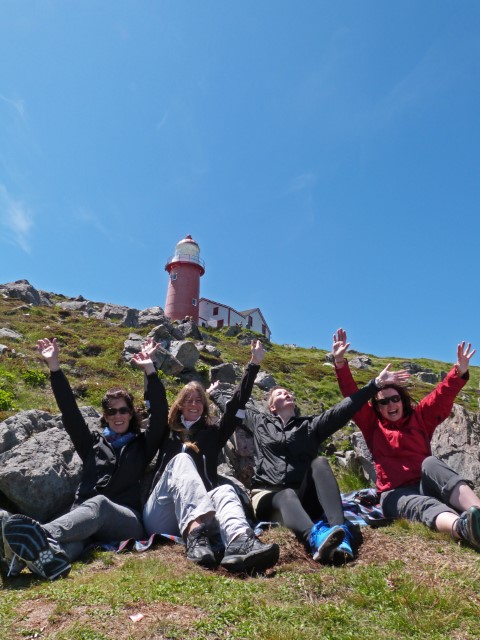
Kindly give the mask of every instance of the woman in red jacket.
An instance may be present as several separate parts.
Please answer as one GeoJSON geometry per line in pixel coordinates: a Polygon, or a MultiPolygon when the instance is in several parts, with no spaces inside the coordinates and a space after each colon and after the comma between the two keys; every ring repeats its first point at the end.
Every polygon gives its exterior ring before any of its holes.
{"type": "MultiPolygon", "coordinates": [[[[377,487],[381,495],[381,502],[385,516],[393,518],[401,517],[422,522],[434,530],[451,533],[453,538],[463,540],[480,551],[480,499],[461,476],[431,453],[430,441],[436,428],[449,416],[456,396],[469,379],[468,367],[475,350],[463,342],[457,347],[457,363],[435,389],[416,405],[403,387],[398,385],[387,385],[377,393],[371,404],[365,404],[353,418],[361,430],[372,454],[377,475],[377,487]]],[[[339,329],[333,340],[333,352],[338,383],[344,396],[351,395],[357,388],[344,355],[349,346],[346,331],[339,329]]],[[[408,378],[408,372],[402,372],[404,381],[408,378]]]]}

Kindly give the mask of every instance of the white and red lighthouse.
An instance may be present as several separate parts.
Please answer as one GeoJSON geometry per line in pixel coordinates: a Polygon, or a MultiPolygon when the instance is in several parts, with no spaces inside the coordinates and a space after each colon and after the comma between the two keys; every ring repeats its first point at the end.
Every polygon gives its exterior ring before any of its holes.
{"type": "Polygon", "coordinates": [[[200,278],[205,272],[204,262],[200,258],[200,247],[188,234],[185,239],[181,240],[176,246],[174,255],[168,259],[165,269],[169,274],[169,282],[165,306],[165,315],[172,320],[181,320],[190,315],[196,323],[198,323],[199,311],[200,278]]]}

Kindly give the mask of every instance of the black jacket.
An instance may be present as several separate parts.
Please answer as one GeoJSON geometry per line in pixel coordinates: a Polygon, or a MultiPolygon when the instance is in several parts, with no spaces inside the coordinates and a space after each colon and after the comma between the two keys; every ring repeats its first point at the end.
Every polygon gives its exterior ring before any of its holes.
{"type": "Polygon", "coordinates": [[[73,443],[75,449],[83,463],[82,477],[75,497],[73,507],[98,494],[104,495],[118,504],[130,507],[138,511],[142,510],[140,487],[146,468],[157,452],[166,429],[168,413],[165,391],[156,374],[148,375],[148,388],[151,401],[149,426],[145,431],[140,433],[120,450],[116,452],[107,440],[100,432],[90,431],[78,407],[69,383],[63,372],[59,370],[51,373],[51,384],[59,408],[62,414],[63,424],[73,443]]]}
{"type": "MultiPolygon", "coordinates": [[[[193,424],[185,435],[188,441],[195,442],[199,450],[199,454],[190,448],[185,448],[185,452],[191,456],[207,490],[214,489],[218,485],[217,462],[219,453],[242,420],[236,416],[238,410],[244,409],[252,390],[255,379],[260,367],[252,363],[249,363],[239,384],[236,388],[231,399],[226,404],[225,412],[219,422],[215,424],[206,424],[205,420],[201,418],[193,424]]],[[[168,436],[165,440],[160,452],[152,488],[158,482],[168,462],[175,456],[184,451],[184,440],[179,432],[170,430],[168,436]]]]}
{"type": "Polygon", "coordinates": [[[253,433],[255,450],[254,457],[254,466],[253,487],[281,487],[298,489],[312,460],[317,457],[320,443],[346,424],[363,405],[379,391],[372,379],[367,385],[351,396],[345,399],[330,409],[317,416],[292,417],[285,426],[279,417],[272,414],[255,413],[247,409],[246,414],[246,425],[253,433]]]}

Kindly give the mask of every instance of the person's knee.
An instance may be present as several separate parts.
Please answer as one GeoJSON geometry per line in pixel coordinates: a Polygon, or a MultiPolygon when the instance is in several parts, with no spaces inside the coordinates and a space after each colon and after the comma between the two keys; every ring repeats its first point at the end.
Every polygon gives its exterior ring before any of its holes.
{"type": "Polygon", "coordinates": [[[81,506],[88,509],[92,512],[92,518],[99,518],[101,514],[105,513],[111,503],[111,502],[106,496],[102,495],[98,495],[83,502],[81,506]]]}
{"type": "Polygon", "coordinates": [[[319,456],[312,461],[311,466],[313,473],[332,473],[330,465],[327,458],[319,456]]]}
{"type": "Polygon", "coordinates": [[[187,453],[182,452],[177,454],[170,462],[170,467],[171,471],[175,471],[187,469],[194,467],[196,469],[193,461],[191,456],[187,453]]]}
{"type": "Polygon", "coordinates": [[[223,484],[225,485],[220,485],[214,489],[209,493],[211,499],[216,501],[228,499],[228,500],[237,499],[237,495],[235,490],[232,486],[228,484],[223,484]]]}
{"type": "Polygon", "coordinates": [[[421,469],[423,474],[430,475],[431,473],[438,464],[438,459],[433,456],[429,456],[423,460],[421,469]]]}
{"type": "Polygon", "coordinates": [[[298,502],[299,500],[297,493],[292,489],[290,488],[286,488],[288,489],[283,490],[277,494],[278,501],[285,502],[290,502],[294,501],[298,502]]]}

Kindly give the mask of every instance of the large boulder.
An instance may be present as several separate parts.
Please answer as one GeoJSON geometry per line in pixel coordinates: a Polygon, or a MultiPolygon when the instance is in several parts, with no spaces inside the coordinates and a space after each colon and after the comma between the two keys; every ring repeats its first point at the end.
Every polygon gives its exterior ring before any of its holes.
{"type": "Polygon", "coordinates": [[[105,304],[98,317],[103,320],[106,320],[118,325],[129,327],[138,327],[138,311],[139,310],[119,305],[109,304],[105,304]]]}
{"type": "Polygon", "coordinates": [[[199,356],[199,352],[193,342],[184,340],[182,341],[172,341],[169,348],[170,354],[181,363],[185,369],[194,369],[199,356]]]}
{"type": "Polygon", "coordinates": [[[92,302],[87,300],[80,300],[72,300],[57,302],[55,305],[65,311],[77,311],[82,313],[87,316],[91,315],[94,311],[94,306],[92,302]]]}
{"type": "Polygon", "coordinates": [[[202,335],[196,323],[192,320],[187,320],[189,321],[182,322],[175,325],[176,331],[180,334],[183,339],[188,338],[192,338],[196,340],[202,340],[202,335]]]}
{"type": "Polygon", "coordinates": [[[236,378],[236,374],[234,366],[230,363],[224,363],[211,368],[210,373],[212,383],[217,381],[231,384],[235,383],[236,378]]]}
{"type": "MultiPolygon", "coordinates": [[[[75,490],[79,483],[82,466],[71,441],[62,424],[60,416],[54,416],[45,412],[32,410],[22,412],[0,423],[0,493],[20,512],[25,513],[43,522],[49,521],[69,508],[73,502],[75,490]]],[[[90,429],[98,428],[99,415],[91,406],[80,409],[90,429]]]]}
{"type": "Polygon", "coordinates": [[[138,326],[142,327],[153,324],[157,325],[168,322],[165,316],[164,312],[162,308],[158,306],[148,308],[141,310],[138,314],[138,326]]]}
{"type": "Polygon", "coordinates": [[[261,370],[256,376],[255,383],[258,387],[264,391],[268,391],[273,388],[277,384],[273,376],[261,370]]]}
{"type": "Polygon", "coordinates": [[[37,290],[26,280],[20,280],[13,282],[0,285],[0,294],[3,294],[5,297],[10,298],[18,299],[34,306],[38,306],[42,305],[47,306],[52,306],[52,303],[47,292],[37,290]]]}

